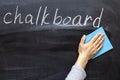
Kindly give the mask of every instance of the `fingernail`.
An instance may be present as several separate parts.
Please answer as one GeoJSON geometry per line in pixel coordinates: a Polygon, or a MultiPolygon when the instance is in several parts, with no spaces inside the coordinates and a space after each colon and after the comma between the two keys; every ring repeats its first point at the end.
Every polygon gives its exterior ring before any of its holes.
{"type": "Polygon", "coordinates": [[[100,33],[97,33],[98,36],[100,33]]]}
{"type": "Polygon", "coordinates": [[[98,36],[101,36],[101,33],[98,33],[98,36]]]}
{"type": "Polygon", "coordinates": [[[101,34],[104,35],[104,33],[101,34]]]}
{"type": "Polygon", "coordinates": [[[85,33],[83,36],[84,37],[86,37],[85,33]]]}

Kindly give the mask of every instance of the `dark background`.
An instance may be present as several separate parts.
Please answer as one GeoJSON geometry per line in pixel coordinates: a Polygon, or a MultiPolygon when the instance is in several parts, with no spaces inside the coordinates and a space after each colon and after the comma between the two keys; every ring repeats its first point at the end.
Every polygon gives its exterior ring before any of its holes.
{"type": "MultiPolygon", "coordinates": [[[[92,23],[90,23],[84,27],[66,26],[63,27],[51,24],[49,25],[40,26],[40,24],[36,25],[22,24],[11,24],[7,25],[2,22],[2,17],[3,17],[5,13],[10,11],[14,13],[15,13],[15,9],[17,5],[21,8],[19,10],[22,14],[24,16],[29,13],[33,14],[35,16],[40,6],[44,7],[46,6],[50,7],[48,11],[52,14],[53,14],[54,9],[58,8],[62,11],[61,12],[60,14],[64,17],[70,15],[68,16],[73,16],[79,14],[80,14],[84,17],[88,14],[94,16],[98,16],[101,10],[101,8],[104,8],[104,12],[101,23],[101,26],[103,26],[110,39],[110,40],[113,45],[114,49],[99,57],[90,61],[86,68],[87,76],[86,80],[120,80],[120,54],[119,50],[120,40],[119,42],[120,36],[119,37],[120,27],[120,1],[118,0],[0,0],[0,80],[64,80],[66,76],[70,70],[73,64],[74,64],[78,54],[77,51],[78,44],[80,39],[83,34],[87,34],[91,32],[97,28],[93,28],[92,23]]],[[[50,22],[52,17],[49,17],[50,22]]]]}

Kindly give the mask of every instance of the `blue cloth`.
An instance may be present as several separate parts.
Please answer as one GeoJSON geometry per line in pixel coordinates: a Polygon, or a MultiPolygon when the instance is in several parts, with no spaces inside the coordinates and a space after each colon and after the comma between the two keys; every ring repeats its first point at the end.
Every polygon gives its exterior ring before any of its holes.
{"type": "Polygon", "coordinates": [[[103,44],[105,44],[103,46],[98,52],[95,56],[92,57],[95,58],[99,56],[112,49],[113,47],[105,32],[103,28],[104,27],[101,27],[99,28],[93,32],[87,35],[85,43],[89,42],[94,36],[98,33],[104,34],[104,40],[103,44]]]}

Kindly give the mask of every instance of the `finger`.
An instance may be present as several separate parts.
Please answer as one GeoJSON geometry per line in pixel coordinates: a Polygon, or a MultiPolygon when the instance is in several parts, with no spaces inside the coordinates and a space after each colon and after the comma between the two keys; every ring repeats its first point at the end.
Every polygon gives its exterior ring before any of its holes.
{"type": "Polygon", "coordinates": [[[95,49],[97,50],[92,51],[92,55],[94,55],[102,48],[102,44],[100,47],[99,45],[99,48],[95,49]]]}
{"type": "MultiPolygon", "coordinates": [[[[95,52],[99,47],[100,46],[103,44],[104,38],[105,37],[103,37],[98,44],[93,46],[92,49],[92,51],[95,52]]],[[[94,54],[95,53],[93,53],[93,54],[94,54]]]]}
{"type": "Polygon", "coordinates": [[[104,38],[102,38],[102,39],[98,44],[95,49],[97,51],[99,51],[100,47],[103,46],[104,38]]]}
{"type": "Polygon", "coordinates": [[[100,35],[100,33],[96,34],[91,40],[90,43],[93,44],[97,39],[100,35]]]}
{"type": "Polygon", "coordinates": [[[94,43],[93,45],[97,45],[96,46],[100,44],[104,39],[104,35],[102,34],[101,34],[94,43]]]}
{"type": "Polygon", "coordinates": [[[80,44],[83,45],[85,41],[86,37],[86,35],[83,35],[81,39],[80,44]]]}
{"type": "Polygon", "coordinates": [[[102,43],[103,45],[104,38],[104,36],[98,43],[96,46],[97,49],[102,43]]]}
{"type": "Polygon", "coordinates": [[[96,46],[95,44],[91,46],[91,50],[94,55],[96,53],[98,48],[103,44],[104,38],[104,36],[99,42],[96,46]]]}
{"type": "Polygon", "coordinates": [[[100,35],[95,42],[90,45],[91,49],[96,49],[97,47],[95,46],[99,46],[99,45],[104,37],[104,36],[100,34],[100,35]]]}
{"type": "Polygon", "coordinates": [[[97,48],[96,53],[103,47],[103,44],[102,44],[97,48]]]}

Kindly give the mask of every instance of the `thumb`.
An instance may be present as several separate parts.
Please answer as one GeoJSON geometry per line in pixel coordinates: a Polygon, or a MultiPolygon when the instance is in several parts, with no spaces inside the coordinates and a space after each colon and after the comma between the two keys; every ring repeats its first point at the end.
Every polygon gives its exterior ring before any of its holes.
{"type": "Polygon", "coordinates": [[[86,35],[83,35],[81,39],[80,44],[83,45],[85,41],[86,37],[86,35]]]}

